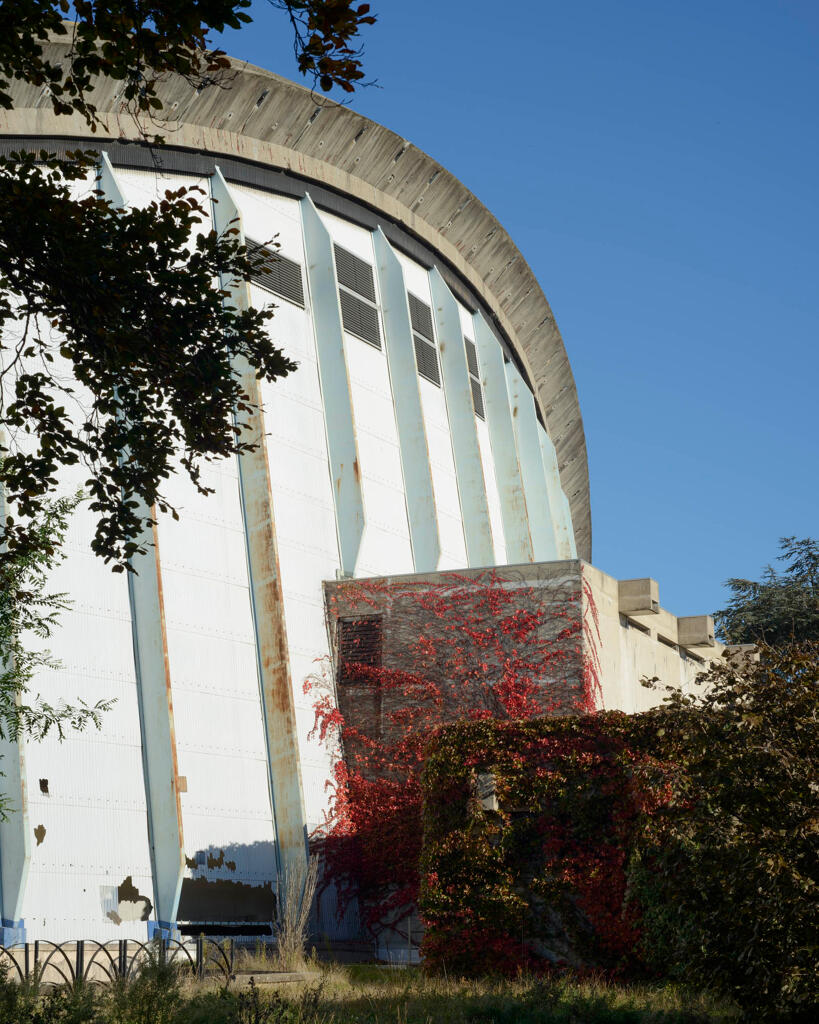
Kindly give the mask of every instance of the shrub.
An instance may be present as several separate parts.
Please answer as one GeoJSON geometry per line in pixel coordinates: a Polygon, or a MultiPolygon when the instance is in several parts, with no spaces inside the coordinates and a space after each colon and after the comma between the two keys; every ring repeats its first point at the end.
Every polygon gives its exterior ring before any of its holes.
{"type": "Polygon", "coordinates": [[[522,969],[542,970],[555,962],[613,972],[639,966],[635,954],[640,927],[635,906],[625,904],[627,860],[643,816],[668,797],[667,769],[648,754],[643,719],[614,712],[591,716],[498,723],[489,721],[464,723],[442,729],[430,745],[424,776],[424,845],[421,863],[421,910],[426,926],[423,950],[430,967],[464,974],[515,973],[522,969]]]}
{"type": "Polygon", "coordinates": [[[819,643],[761,648],[759,664],[749,665],[734,658],[713,667],[703,680],[708,686],[700,697],[672,691],[665,706],[647,715],[666,759],[676,763],[672,800],[646,821],[630,867],[630,887],[643,912],[643,954],[658,968],[680,978],[696,978],[734,998],[750,1016],[762,1020],[810,1018],[817,1003],[818,952],[815,904],[819,887],[817,780],[819,669],[819,643]]]}

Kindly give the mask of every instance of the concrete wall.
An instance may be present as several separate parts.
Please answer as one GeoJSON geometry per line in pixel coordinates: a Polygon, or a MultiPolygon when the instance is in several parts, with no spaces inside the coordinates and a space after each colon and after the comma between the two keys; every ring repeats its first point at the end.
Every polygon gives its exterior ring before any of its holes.
{"type": "Polygon", "coordinates": [[[434,681],[446,697],[441,722],[461,717],[479,705],[482,678],[497,681],[501,669],[488,657],[480,636],[497,629],[498,622],[517,610],[541,616],[537,639],[528,650],[554,651],[556,660],[545,663],[536,680],[543,714],[573,714],[583,709],[584,695],[596,676],[601,688],[592,694],[596,708],[633,713],[660,704],[666,684],[689,688],[710,659],[719,656],[722,647],[708,641],[708,621],[679,620],[659,606],[641,610],[639,601],[629,600],[629,586],[640,595],[655,581],[619,581],[581,560],[566,561],[501,567],[492,573],[470,570],[325,583],[325,591],[335,670],[339,675],[339,621],[375,616],[381,618],[383,638],[380,666],[385,670],[386,689],[348,681],[337,687],[337,701],[345,719],[386,744],[401,734],[392,721],[396,711],[412,704],[412,688],[390,690],[390,672],[404,672],[434,681]],[[467,675],[460,666],[453,672],[448,659],[457,646],[459,664],[487,665],[482,676],[479,669],[470,680],[466,699],[459,688],[467,675]],[[510,601],[501,608],[484,596],[493,589],[502,591],[510,601]],[[700,644],[686,647],[679,642],[686,629],[700,644]],[[657,689],[643,688],[640,680],[658,677],[657,689]],[[690,632],[695,625],[705,630],[701,638],[690,632]],[[565,641],[555,641],[561,630],[569,630],[565,641]]]}

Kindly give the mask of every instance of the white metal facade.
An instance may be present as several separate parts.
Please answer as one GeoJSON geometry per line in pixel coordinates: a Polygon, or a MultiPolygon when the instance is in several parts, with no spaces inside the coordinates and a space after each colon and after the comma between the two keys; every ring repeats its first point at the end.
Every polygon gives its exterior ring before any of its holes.
{"type": "MultiPolygon", "coordinates": [[[[483,316],[454,297],[440,273],[394,248],[380,230],[373,232],[314,205],[309,193],[300,199],[219,181],[108,167],[102,181],[128,204],[144,204],[171,186],[225,187],[247,238],[278,241],[281,253],[301,268],[304,307],[251,282],[247,296],[254,305],[276,304],[270,337],[299,366],[295,373],[261,388],[270,493],[299,762],[294,781],[306,833],[322,821],[331,754],[312,738],[313,698],[303,686],[329,656],[321,582],[343,575],[369,576],[575,558],[574,532],[551,440],[538,418],[533,396],[483,316]],[[380,348],[345,330],[333,255],[337,245],[372,268],[380,348]],[[407,294],[430,308],[440,385],[418,374],[407,294]],[[476,414],[465,337],[475,346],[484,415],[476,414]]],[[[166,490],[181,519],[159,515],[153,552],[139,567],[137,581],[110,573],[90,552],[93,514],[79,505],[55,584],[74,600],[51,647],[64,666],[35,681],[45,700],[117,698],[101,730],[3,749],[4,764],[23,763],[20,781],[6,771],[19,812],[0,825],[3,935],[7,940],[140,938],[183,921],[207,923],[208,892],[219,902],[239,892],[241,905],[263,907],[283,859],[277,847],[276,771],[265,726],[253,578],[259,570],[246,537],[246,500],[238,459],[206,467],[207,499],[180,476],[166,490]]],[[[66,493],[83,480],[65,478],[66,493]]]]}

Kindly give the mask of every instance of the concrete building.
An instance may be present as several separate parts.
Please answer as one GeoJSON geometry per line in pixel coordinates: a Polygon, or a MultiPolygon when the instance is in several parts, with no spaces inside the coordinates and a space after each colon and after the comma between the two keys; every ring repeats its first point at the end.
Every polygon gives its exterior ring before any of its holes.
{"type": "MultiPolygon", "coordinates": [[[[167,488],[181,520],[159,515],[151,554],[137,561],[134,576],[114,575],[89,551],[93,514],[79,506],[55,585],[74,599],[51,646],[63,667],[38,678],[35,685],[47,700],[117,698],[101,729],[55,741],[2,743],[3,784],[17,811],[0,824],[3,941],[134,938],[170,931],[264,931],[272,916],[277,878],[289,863],[304,859],[306,837],[323,816],[331,754],[308,736],[313,724],[312,698],[302,691],[318,660],[332,656],[322,585],[349,577],[378,577],[554,563],[556,572],[591,579],[603,613],[604,704],[631,710],[644,705],[637,676],[660,669],[672,681],[690,678],[698,665],[686,652],[714,642],[707,623],[676,620],[660,610],[650,580],[620,584],[592,568],[588,469],[582,421],[569,361],[548,303],[521,254],[492,214],[446,170],[397,134],[263,70],[243,65],[229,87],[197,90],[171,77],[160,86],[168,145],[151,154],[120,106],[118,82],[102,81],[94,94],[103,129],[92,136],[80,116],[53,116],[43,90],[17,83],[14,110],[0,111],[0,150],[100,148],[99,184],[117,205],[144,205],[168,188],[195,184],[211,195],[211,222],[220,232],[237,219],[246,241],[281,243],[274,269],[233,293],[235,303],[277,304],[271,337],[300,367],[276,385],[247,381],[258,393],[259,411],[250,426],[261,443],[254,453],[207,469],[208,499],[181,478],[167,488]]],[[[83,481],[80,472],[62,481],[67,493],[83,481]]],[[[63,57],[64,44],[53,43],[51,59],[63,57]]]]}

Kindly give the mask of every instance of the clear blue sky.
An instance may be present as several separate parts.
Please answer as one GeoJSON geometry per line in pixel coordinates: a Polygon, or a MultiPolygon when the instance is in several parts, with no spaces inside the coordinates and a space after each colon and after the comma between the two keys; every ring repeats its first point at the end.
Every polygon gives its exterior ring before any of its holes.
{"type": "MultiPolygon", "coordinates": [[[[574,368],[589,451],[595,565],[620,578],[650,575],[659,580],[661,604],[679,615],[711,611],[725,603],[724,578],[756,575],[775,555],[780,535],[819,536],[819,475],[817,414],[819,373],[819,130],[819,4],[814,0],[620,0],[520,0],[509,7],[486,0],[371,0],[379,24],[366,31],[366,70],[379,85],[356,93],[352,107],[409,139],[455,174],[494,212],[527,258],[552,306],[574,368]]],[[[228,53],[297,79],[286,19],[262,0],[255,0],[253,25],[222,39],[228,53]]]]}

